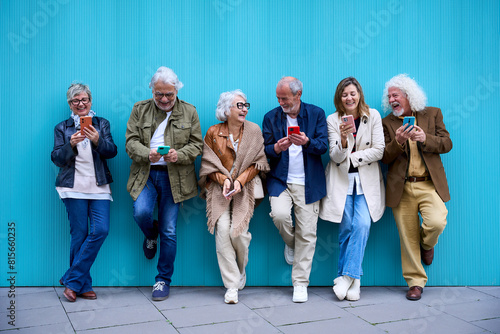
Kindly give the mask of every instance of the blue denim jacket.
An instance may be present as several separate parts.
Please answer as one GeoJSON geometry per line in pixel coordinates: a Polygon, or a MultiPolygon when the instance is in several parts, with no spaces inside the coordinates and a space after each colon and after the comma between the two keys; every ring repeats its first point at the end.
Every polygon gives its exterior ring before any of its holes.
{"type": "MultiPolygon", "coordinates": [[[[54,147],[51,155],[51,159],[56,166],[61,167],[56,180],[56,186],[73,188],[74,184],[75,166],[75,161],[78,154],[77,147],[72,148],[70,142],[71,137],[76,131],[73,119],[69,118],[55,126],[54,133],[54,147]]],[[[113,182],[112,177],[107,165],[106,160],[117,156],[117,148],[113,141],[110,131],[110,127],[109,123],[106,119],[99,117],[92,117],[92,126],[98,131],[99,135],[98,145],[96,146],[91,142],[93,160],[97,185],[99,186],[113,182]]]]}
{"type": "MultiPolygon", "coordinates": [[[[300,131],[305,133],[310,140],[309,145],[302,147],[305,175],[305,191],[306,205],[318,201],[326,195],[326,182],[324,168],[322,163],[321,156],[328,150],[328,136],[326,119],[324,111],[320,108],[311,104],[303,103],[302,100],[299,114],[297,118],[300,131]]],[[[266,155],[269,159],[271,170],[267,175],[267,188],[270,196],[279,196],[287,187],[288,166],[289,162],[289,150],[276,154],[274,150],[274,144],[280,139],[287,136],[287,118],[281,107],[277,107],[266,114],[263,121],[262,129],[266,155]]]]}

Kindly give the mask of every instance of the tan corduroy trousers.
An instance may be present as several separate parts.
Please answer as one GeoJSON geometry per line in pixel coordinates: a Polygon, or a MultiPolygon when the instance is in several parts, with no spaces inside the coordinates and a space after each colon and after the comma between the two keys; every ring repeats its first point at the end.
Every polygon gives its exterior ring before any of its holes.
{"type": "Polygon", "coordinates": [[[416,286],[424,287],[427,281],[427,276],[422,264],[420,246],[427,250],[432,248],[438,243],[438,238],[445,228],[447,221],[447,208],[437,193],[432,181],[424,181],[420,182],[406,182],[401,200],[397,208],[393,208],[394,217],[399,231],[401,250],[401,256],[403,276],[409,287],[416,286]],[[420,224],[419,212],[422,218],[422,223],[420,224]]]}

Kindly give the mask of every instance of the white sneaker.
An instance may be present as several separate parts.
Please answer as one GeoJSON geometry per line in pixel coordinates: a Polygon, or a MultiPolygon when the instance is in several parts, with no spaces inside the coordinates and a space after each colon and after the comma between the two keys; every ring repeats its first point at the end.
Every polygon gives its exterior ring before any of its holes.
{"type": "Polygon", "coordinates": [[[296,285],[298,286],[294,286],[293,298],[292,299],[293,302],[298,303],[307,302],[308,298],[307,287],[305,286],[296,285]]]}
{"type": "Polygon", "coordinates": [[[287,264],[292,265],[293,265],[294,257],[294,249],[289,247],[286,243],[285,245],[284,252],[284,256],[287,263],[287,264]]]}
{"type": "Polygon", "coordinates": [[[348,290],[352,284],[354,280],[354,279],[346,275],[338,277],[334,280],[334,283],[333,290],[339,300],[344,300],[346,296],[348,290]]]}
{"type": "Polygon", "coordinates": [[[244,273],[240,275],[240,284],[238,288],[238,290],[243,290],[246,284],[246,273],[244,273]]]}
{"type": "Polygon", "coordinates": [[[238,289],[227,289],[227,290],[224,297],[224,302],[227,304],[237,304],[238,302],[238,289]]]}
{"type": "Polygon", "coordinates": [[[350,301],[356,301],[360,299],[360,279],[354,279],[354,280],[351,286],[348,290],[346,295],[346,299],[350,301]]]}

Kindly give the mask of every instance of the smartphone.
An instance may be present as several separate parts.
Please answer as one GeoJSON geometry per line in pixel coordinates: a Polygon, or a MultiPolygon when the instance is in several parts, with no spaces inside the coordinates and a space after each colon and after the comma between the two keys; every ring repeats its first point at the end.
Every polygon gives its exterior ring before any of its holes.
{"type": "Polygon", "coordinates": [[[84,116],[80,117],[80,124],[81,134],[84,135],[84,131],[83,133],[84,128],[88,128],[92,123],[92,117],[90,116],[84,116]]]}
{"type": "Polygon", "coordinates": [[[298,126],[289,126],[288,129],[288,135],[295,134],[300,134],[300,127],[298,126]]]}
{"type": "Polygon", "coordinates": [[[351,125],[352,127],[351,133],[355,133],[356,132],[356,128],[353,116],[351,115],[347,115],[340,117],[342,118],[342,122],[346,125],[351,125]]]}
{"type": "Polygon", "coordinates": [[[403,122],[403,126],[406,126],[404,125],[409,124],[411,126],[410,131],[412,130],[415,124],[415,117],[413,116],[405,116],[403,122]]]}
{"type": "Polygon", "coordinates": [[[169,150],[170,150],[170,146],[160,146],[157,148],[157,152],[161,154],[161,155],[165,155],[168,154],[169,150]]]}
{"type": "Polygon", "coordinates": [[[228,197],[233,194],[236,190],[234,189],[230,191],[224,196],[227,197],[228,197]]]}

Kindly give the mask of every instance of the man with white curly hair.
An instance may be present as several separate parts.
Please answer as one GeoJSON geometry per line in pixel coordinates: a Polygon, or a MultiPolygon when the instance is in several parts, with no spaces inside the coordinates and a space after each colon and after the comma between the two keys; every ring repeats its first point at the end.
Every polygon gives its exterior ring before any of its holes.
{"type": "Polygon", "coordinates": [[[399,74],[386,83],[383,95],[383,108],[392,112],[382,120],[386,145],[382,161],[389,165],[386,190],[386,205],[392,208],[400,237],[402,267],[403,275],[409,287],[406,298],[410,300],[419,300],[428,279],[421,261],[428,266],[433,262],[434,248],[447,223],[447,210],[444,203],[450,199],[448,186],[440,154],[449,152],[452,148],[452,141],[443,121],[443,116],[440,108],[426,107],[427,99],[423,90],[416,82],[405,74],[399,74]],[[403,124],[403,118],[415,116],[415,125],[403,124]],[[422,218],[420,223],[419,213],[422,218]]]}

